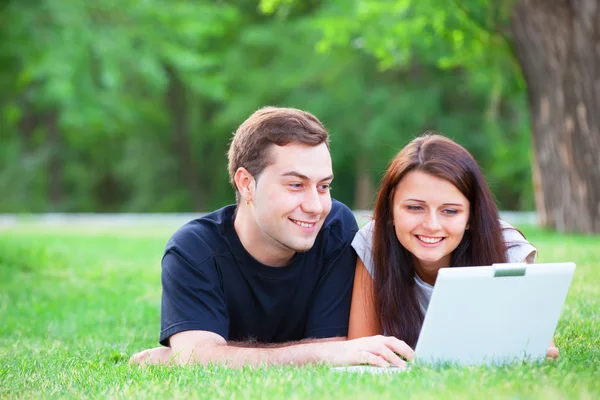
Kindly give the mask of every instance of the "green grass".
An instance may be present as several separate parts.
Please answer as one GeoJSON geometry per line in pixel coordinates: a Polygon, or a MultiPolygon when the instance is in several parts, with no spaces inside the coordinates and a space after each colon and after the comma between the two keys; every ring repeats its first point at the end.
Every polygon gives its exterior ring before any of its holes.
{"type": "Polygon", "coordinates": [[[157,345],[160,307],[160,258],[165,243],[173,230],[164,228],[79,230],[71,228],[43,228],[32,226],[0,231],[0,398],[104,397],[261,398],[303,399],[308,398],[478,398],[597,399],[600,394],[600,238],[549,233],[530,228],[524,228],[527,238],[539,248],[539,261],[576,261],[577,270],[555,337],[562,355],[559,361],[502,367],[414,369],[407,373],[374,376],[336,373],[323,366],[289,367],[230,370],[219,367],[131,367],[127,362],[131,353],[157,345]]]}

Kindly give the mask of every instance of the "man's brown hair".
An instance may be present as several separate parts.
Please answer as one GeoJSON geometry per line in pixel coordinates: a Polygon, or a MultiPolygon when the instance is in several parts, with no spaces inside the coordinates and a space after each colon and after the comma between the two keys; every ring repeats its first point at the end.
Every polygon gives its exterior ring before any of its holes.
{"type": "Polygon", "coordinates": [[[262,171],[272,162],[269,151],[272,145],[283,146],[295,142],[311,146],[315,146],[325,143],[329,150],[329,136],[323,125],[314,115],[298,109],[274,107],[263,107],[255,112],[245,121],[239,127],[235,132],[228,151],[228,170],[231,183],[236,191],[236,201],[240,202],[240,194],[233,179],[238,168],[243,167],[257,180],[262,171]]]}

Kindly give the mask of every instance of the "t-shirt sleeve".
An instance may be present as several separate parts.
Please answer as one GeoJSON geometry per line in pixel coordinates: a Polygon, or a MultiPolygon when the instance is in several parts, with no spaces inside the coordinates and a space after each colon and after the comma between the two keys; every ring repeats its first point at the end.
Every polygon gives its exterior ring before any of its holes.
{"type": "Polygon", "coordinates": [[[352,248],[351,241],[358,228],[355,217],[349,209],[345,209],[341,225],[330,234],[330,245],[333,251],[326,255],[324,262],[324,268],[313,297],[308,315],[305,334],[307,338],[347,337],[350,307],[356,261],[356,254],[352,248]]]}
{"type": "Polygon", "coordinates": [[[520,263],[525,262],[530,264],[534,263],[537,255],[537,249],[527,241],[521,233],[511,225],[504,221],[500,220],[501,227],[504,241],[507,246],[506,255],[508,263],[520,263]]]}
{"type": "Polygon", "coordinates": [[[373,277],[374,266],[373,261],[373,253],[372,249],[373,243],[373,237],[374,221],[371,221],[357,232],[352,242],[352,246],[356,252],[357,256],[360,258],[369,274],[373,277]]]}
{"type": "Polygon", "coordinates": [[[173,335],[182,331],[199,330],[214,332],[226,339],[228,338],[229,320],[223,293],[213,257],[208,257],[196,265],[181,251],[175,247],[167,250],[162,260],[162,298],[160,343],[169,347],[169,338],[173,335]]]}

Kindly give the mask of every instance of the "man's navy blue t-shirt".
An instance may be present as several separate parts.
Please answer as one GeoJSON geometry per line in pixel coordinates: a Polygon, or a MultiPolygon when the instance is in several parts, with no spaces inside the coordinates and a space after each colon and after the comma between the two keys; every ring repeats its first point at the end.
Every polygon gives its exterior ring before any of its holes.
{"type": "Polygon", "coordinates": [[[358,228],[355,217],[345,205],[333,199],[331,210],[311,250],[297,254],[289,265],[282,267],[271,267],[259,263],[245,250],[234,228],[235,205],[227,206],[204,217],[190,222],[179,229],[168,242],[162,261],[162,300],[160,344],[168,346],[170,337],[179,332],[190,330],[211,331],[230,341],[255,341],[269,343],[278,343],[309,338],[347,336],[349,313],[356,259],[356,254],[350,244],[358,228]]]}

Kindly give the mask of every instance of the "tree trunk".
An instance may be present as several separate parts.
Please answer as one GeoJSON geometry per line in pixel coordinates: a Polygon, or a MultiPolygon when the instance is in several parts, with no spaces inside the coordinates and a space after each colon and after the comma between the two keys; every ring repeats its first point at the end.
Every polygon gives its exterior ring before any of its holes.
{"type": "Polygon", "coordinates": [[[518,0],[512,12],[511,27],[515,42],[515,48],[528,88],[528,96],[532,122],[535,157],[533,172],[536,195],[536,203],[542,225],[564,232],[600,233],[600,0],[518,0]]]}
{"type": "Polygon", "coordinates": [[[21,108],[23,115],[18,124],[18,129],[22,136],[22,143],[24,154],[28,155],[33,150],[32,139],[34,135],[34,132],[40,123],[39,118],[39,114],[33,111],[31,104],[24,102],[21,108]]]}
{"type": "Polygon", "coordinates": [[[58,123],[58,113],[55,111],[48,111],[44,117],[45,126],[47,131],[47,141],[50,152],[48,169],[49,187],[49,196],[52,210],[57,211],[61,209],[61,204],[63,196],[62,168],[61,145],[61,138],[58,123]]]}
{"type": "Polygon", "coordinates": [[[183,182],[189,191],[193,202],[194,211],[203,211],[204,202],[197,168],[193,158],[189,129],[185,88],[177,74],[172,68],[166,67],[169,80],[166,102],[166,106],[169,112],[171,118],[172,136],[173,146],[183,182]]]}
{"type": "Polygon", "coordinates": [[[354,208],[358,210],[371,210],[373,206],[374,194],[374,190],[371,178],[368,169],[368,162],[364,154],[359,154],[359,158],[357,164],[356,172],[355,201],[354,208]]]}

